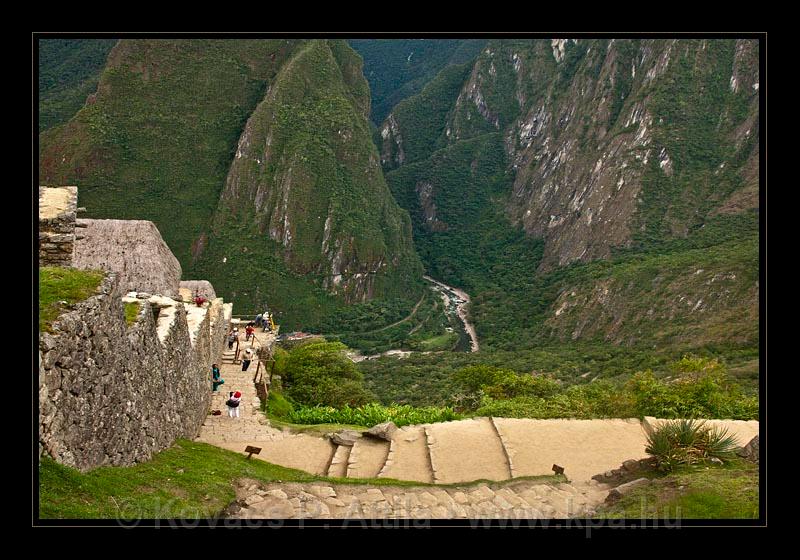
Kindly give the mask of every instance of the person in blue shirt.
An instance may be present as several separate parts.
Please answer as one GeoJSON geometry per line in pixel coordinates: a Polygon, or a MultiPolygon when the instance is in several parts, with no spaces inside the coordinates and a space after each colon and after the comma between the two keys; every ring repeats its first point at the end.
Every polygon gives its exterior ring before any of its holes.
{"type": "Polygon", "coordinates": [[[226,383],[221,377],[219,368],[217,364],[212,364],[212,392],[218,392],[219,385],[226,383]]]}

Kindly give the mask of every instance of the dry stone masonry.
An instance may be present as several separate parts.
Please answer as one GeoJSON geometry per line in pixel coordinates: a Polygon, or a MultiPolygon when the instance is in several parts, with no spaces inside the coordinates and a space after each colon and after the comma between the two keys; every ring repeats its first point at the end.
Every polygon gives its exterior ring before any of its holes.
{"type": "Polygon", "coordinates": [[[181,267],[152,222],[116,220],[76,220],[78,187],[39,187],[40,265],[103,270],[107,273],[94,295],[75,305],[53,322],[49,332],[39,333],[39,455],[47,454],[61,463],[84,470],[103,465],[129,465],[149,459],[152,454],[168,447],[179,437],[197,437],[210,403],[210,367],[220,359],[233,308],[215,296],[212,285],[199,281],[210,300],[200,307],[171,298],[179,295],[181,267]],[[125,318],[125,304],[138,305],[136,322],[129,326],[125,318]]]}
{"type": "Polygon", "coordinates": [[[508,519],[539,519],[585,517],[591,515],[607,493],[600,485],[579,489],[568,483],[523,480],[499,483],[441,487],[423,486],[414,487],[386,486],[374,487],[350,484],[330,484],[326,482],[266,484],[244,478],[237,487],[237,501],[226,511],[229,517],[247,519],[508,519]]]}
{"type": "Polygon", "coordinates": [[[77,210],[77,187],[73,186],[53,188],[39,186],[39,266],[71,266],[73,261],[76,236],[75,229],[77,210]]]}
{"type": "Polygon", "coordinates": [[[111,272],[102,282],[96,294],[59,317],[52,326],[52,333],[40,333],[39,399],[40,403],[39,428],[40,456],[43,452],[64,464],[84,470],[102,465],[129,465],[149,459],[153,453],[169,447],[176,438],[196,436],[206,416],[210,400],[210,365],[220,356],[232,306],[217,299],[205,307],[188,306],[165,297],[134,293],[123,296],[118,276],[111,272]],[[140,306],[137,321],[129,327],[124,316],[124,302],[135,302],[140,306]]]}

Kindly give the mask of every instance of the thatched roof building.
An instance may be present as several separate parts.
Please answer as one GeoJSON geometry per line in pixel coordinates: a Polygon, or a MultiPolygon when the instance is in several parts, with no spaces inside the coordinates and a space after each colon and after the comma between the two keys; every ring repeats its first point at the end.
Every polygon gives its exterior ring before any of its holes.
{"type": "Polygon", "coordinates": [[[216,299],[216,293],[211,283],[206,280],[185,280],[180,282],[181,296],[185,296],[182,299],[190,301],[197,295],[198,295],[210,301],[216,299]]]}
{"type": "Polygon", "coordinates": [[[117,272],[120,276],[120,283],[124,291],[146,292],[174,297],[178,297],[182,270],[178,261],[164,241],[155,225],[151,221],[137,220],[123,220],[77,219],[77,230],[73,267],[85,269],[99,269],[117,272]]]}

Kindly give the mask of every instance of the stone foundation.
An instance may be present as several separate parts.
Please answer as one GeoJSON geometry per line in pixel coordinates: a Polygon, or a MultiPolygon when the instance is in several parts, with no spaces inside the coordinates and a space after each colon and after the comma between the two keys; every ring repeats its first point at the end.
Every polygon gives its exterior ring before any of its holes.
{"type": "Polygon", "coordinates": [[[72,265],[74,256],[76,218],[77,210],[77,187],[72,186],[64,187],[45,187],[39,186],[39,266],[59,266],[68,267],[72,265]]]}
{"type": "Polygon", "coordinates": [[[102,282],[96,294],[59,317],[53,324],[52,333],[40,333],[39,346],[39,433],[40,455],[45,454],[64,464],[84,470],[103,465],[128,465],[147,460],[155,453],[172,445],[176,438],[195,438],[207,414],[210,402],[210,365],[220,359],[230,317],[230,305],[217,298],[201,309],[160,296],[125,297],[117,275],[111,272],[102,282]],[[125,323],[124,301],[139,303],[138,319],[130,327],[125,323]]]}

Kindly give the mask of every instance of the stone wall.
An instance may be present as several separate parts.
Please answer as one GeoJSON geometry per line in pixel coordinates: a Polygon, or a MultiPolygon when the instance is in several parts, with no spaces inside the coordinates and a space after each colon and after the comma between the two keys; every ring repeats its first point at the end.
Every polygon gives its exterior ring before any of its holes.
{"type": "Polygon", "coordinates": [[[40,401],[39,431],[40,451],[61,463],[84,470],[102,465],[129,465],[149,459],[153,453],[169,447],[177,438],[194,438],[198,433],[210,406],[210,364],[220,359],[232,307],[218,298],[201,309],[159,296],[138,298],[136,293],[124,296],[118,275],[110,272],[102,282],[96,295],[77,305],[54,322],[51,333],[40,333],[39,397],[40,401]],[[137,321],[129,327],[125,322],[123,302],[137,301],[140,307],[137,321]]]}
{"type": "Polygon", "coordinates": [[[72,266],[74,253],[77,206],[77,187],[45,187],[39,186],[39,266],[72,266]]]}

